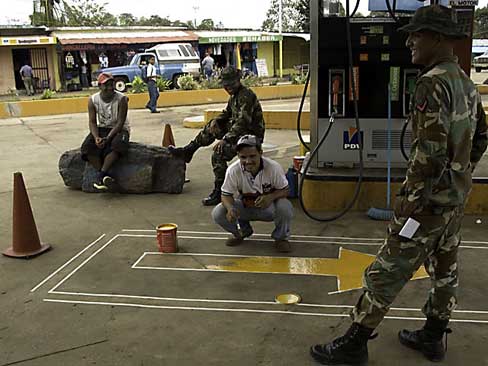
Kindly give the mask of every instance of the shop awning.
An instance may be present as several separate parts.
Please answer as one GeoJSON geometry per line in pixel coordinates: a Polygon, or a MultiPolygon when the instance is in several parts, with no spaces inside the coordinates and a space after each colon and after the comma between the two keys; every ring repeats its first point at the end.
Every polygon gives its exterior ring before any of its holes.
{"type": "Polygon", "coordinates": [[[62,46],[71,46],[72,49],[74,45],[79,45],[86,49],[86,45],[120,45],[154,43],[152,44],[171,42],[183,42],[198,41],[198,36],[189,31],[146,31],[129,30],[122,32],[103,32],[91,31],[69,32],[57,31],[53,32],[62,46]]]}
{"type": "Polygon", "coordinates": [[[199,37],[199,43],[202,44],[234,43],[253,42],[275,42],[279,41],[283,39],[282,35],[276,33],[272,33],[253,31],[194,31],[199,37]]]}

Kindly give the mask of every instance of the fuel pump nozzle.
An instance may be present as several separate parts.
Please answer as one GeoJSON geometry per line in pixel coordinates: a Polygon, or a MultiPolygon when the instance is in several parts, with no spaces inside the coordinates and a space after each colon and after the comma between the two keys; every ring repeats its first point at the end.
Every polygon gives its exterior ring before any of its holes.
{"type": "Polygon", "coordinates": [[[331,123],[333,123],[336,115],[340,112],[338,112],[339,102],[339,96],[341,84],[339,77],[335,77],[332,82],[332,110],[329,121],[331,123]]]}

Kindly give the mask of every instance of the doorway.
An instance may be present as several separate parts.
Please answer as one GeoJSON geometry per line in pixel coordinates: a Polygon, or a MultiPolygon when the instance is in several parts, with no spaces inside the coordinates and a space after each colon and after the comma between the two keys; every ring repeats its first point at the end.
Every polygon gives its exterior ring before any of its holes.
{"type": "Polygon", "coordinates": [[[28,64],[33,68],[33,84],[35,90],[40,90],[50,88],[50,80],[48,67],[47,52],[46,48],[34,48],[30,49],[26,48],[20,48],[18,49],[13,49],[12,51],[15,79],[15,86],[17,90],[25,89],[22,79],[19,72],[20,69],[23,65],[28,64]]]}

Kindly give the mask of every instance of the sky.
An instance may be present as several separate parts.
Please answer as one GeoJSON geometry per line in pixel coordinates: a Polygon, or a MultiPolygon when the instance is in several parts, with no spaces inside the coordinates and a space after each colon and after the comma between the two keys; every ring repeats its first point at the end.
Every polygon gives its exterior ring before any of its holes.
{"type": "MultiPolygon", "coordinates": [[[[134,0],[97,0],[98,3],[106,3],[106,10],[115,15],[122,13],[130,13],[138,17],[156,14],[162,17],[167,17],[171,20],[196,20],[199,24],[203,19],[212,18],[216,24],[222,22],[225,28],[244,28],[259,29],[265,19],[271,0],[200,0],[165,0],[144,2],[142,7],[140,1],[134,0]],[[178,6],[169,6],[176,3],[178,6]]],[[[6,6],[13,0],[0,0],[0,7],[2,11],[0,15],[0,24],[28,24],[30,15],[33,7],[33,0],[15,0],[15,6],[6,6]]],[[[360,0],[359,11],[364,14],[368,12],[368,0],[360,0]]],[[[483,7],[488,5],[488,0],[479,0],[479,6],[483,7]]],[[[351,8],[355,2],[351,0],[351,8]]]]}

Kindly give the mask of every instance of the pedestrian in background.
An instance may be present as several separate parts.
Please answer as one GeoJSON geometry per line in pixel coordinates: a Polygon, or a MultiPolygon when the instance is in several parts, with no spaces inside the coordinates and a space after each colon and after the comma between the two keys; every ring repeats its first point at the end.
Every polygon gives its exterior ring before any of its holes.
{"type": "Polygon", "coordinates": [[[214,60],[207,51],[205,54],[205,58],[202,61],[202,66],[204,73],[205,76],[207,80],[210,80],[212,77],[214,65],[214,60]]]}
{"type": "Polygon", "coordinates": [[[157,101],[159,97],[159,92],[156,81],[159,76],[157,73],[156,67],[154,66],[155,62],[155,57],[152,55],[149,59],[149,63],[146,70],[147,76],[147,84],[148,88],[149,100],[146,106],[152,113],[161,113],[157,109],[157,101]]]}
{"type": "Polygon", "coordinates": [[[32,80],[33,75],[33,71],[31,66],[27,63],[21,67],[19,71],[25,87],[27,95],[29,95],[27,96],[34,95],[33,78],[32,80]]]}
{"type": "Polygon", "coordinates": [[[407,167],[406,179],[395,202],[394,216],[389,225],[386,239],[375,260],[365,271],[363,280],[364,291],[351,313],[353,323],[345,335],[326,344],[313,346],[310,351],[314,359],[325,365],[366,365],[368,358],[367,343],[376,327],[380,324],[398,294],[423,264],[431,279],[431,288],[426,302],[422,310],[427,319],[423,328],[413,331],[401,330],[398,335],[400,343],[420,352],[430,361],[438,362],[444,359],[446,349],[442,341],[445,334],[451,332],[447,327],[453,310],[457,307],[458,269],[457,253],[461,241],[460,232],[465,204],[472,186],[472,172],[486,150],[488,142],[487,132],[488,128],[480,96],[474,84],[460,67],[453,51],[455,39],[467,37],[459,28],[453,9],[438,5],[431,5],[417,10],[410,23],[399,30],[410,33],[405,44],[411,51],[412,63],[424,66],[416,82],[414,96],[411,100],[409,118],[412,123],[412,145],[407,167]]]}

